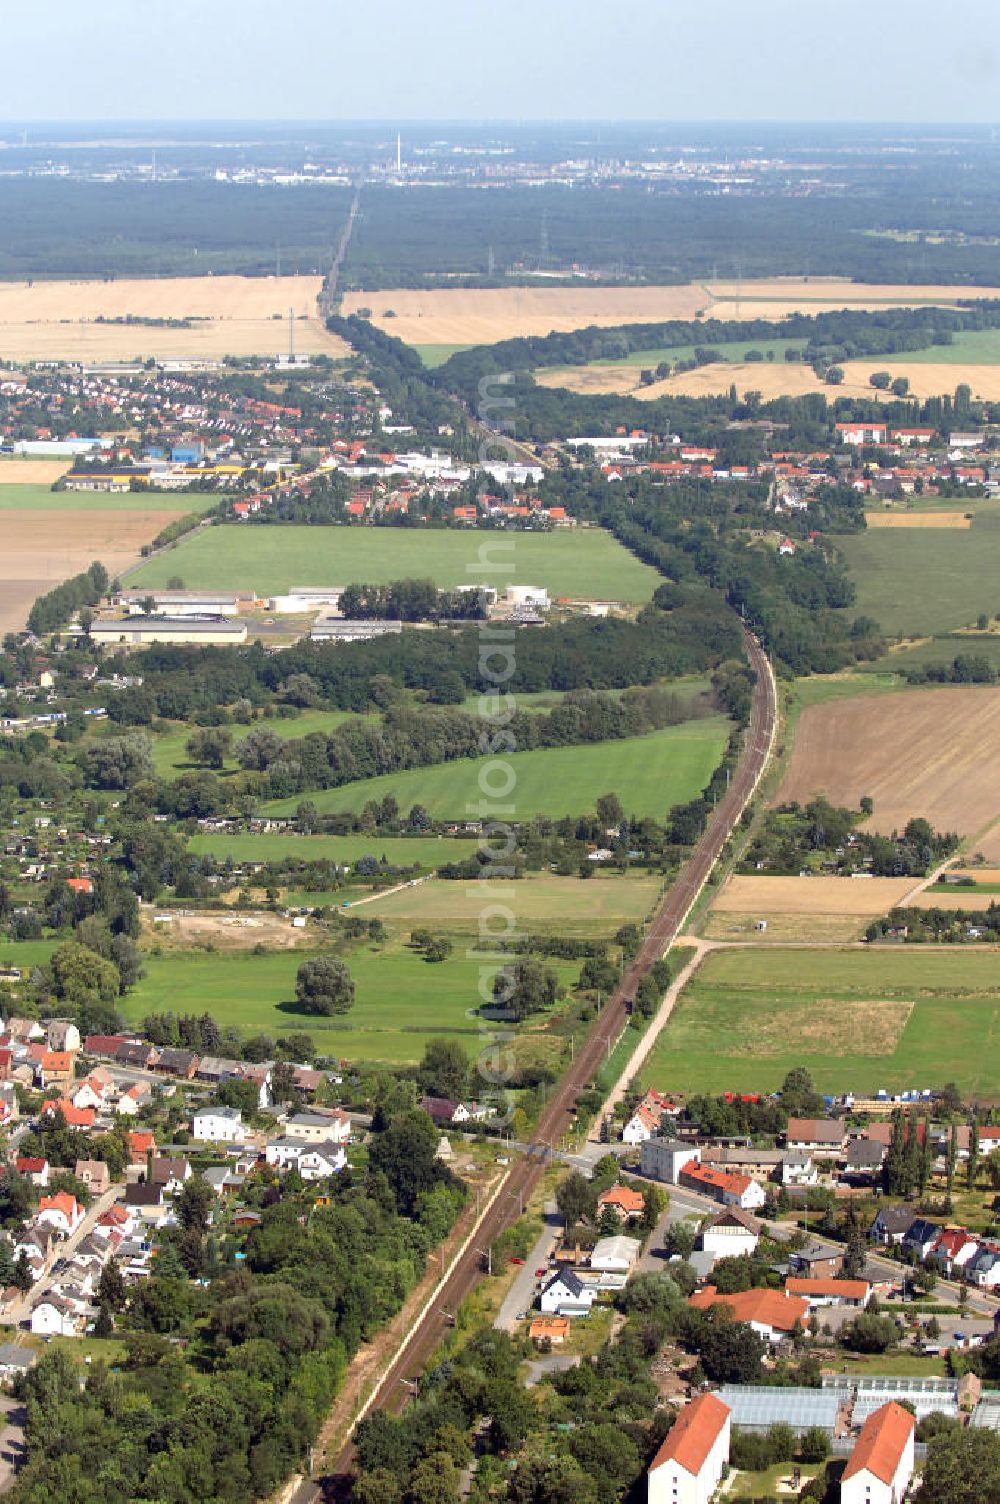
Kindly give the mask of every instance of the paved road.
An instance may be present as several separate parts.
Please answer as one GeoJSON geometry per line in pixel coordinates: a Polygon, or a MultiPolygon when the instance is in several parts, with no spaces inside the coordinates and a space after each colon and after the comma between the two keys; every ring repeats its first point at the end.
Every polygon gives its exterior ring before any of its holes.
{"type": "Polygon", "coordinates": [[[531,1309],[539,1281],[535,1274],[535,1270],[546,1265],[553,1250],[558,1245],[561,1222],[554,1200],[546,1203],[544,1214],[545,1227],[517,1273],[494,1321],[494,1328],[509,1331],[515,1330],[520,1313],[531,1309]]]}
{"type": "Polygon", "coordinates": [[[26,1409],[10,1395],[0,1394],[0,1494],[11,1488],[16,1480],[16,1474],[25,1461],[25,1435],[26,1409]]]}
{"type": "MultiPolygon", "coordinates": [[[[673,887],[668,891],[641,947],[616,990],[598,1014],[589,1034],[553,1092],[539,1119],[530,1152],[510,1168],[501,1189],[463,1254],[457,1259],[403,1352],[390,1364],[372,1406],[396,1413],[406,1405],[415,1379],[439,1343],[457,1308],[479,1281],[484,1265],[478,1249],[486,1248],[519,1217],[521,1209],[536,1188],[556,1147],[577,1122],[576,1098],[596,1078],[602,1064],[630,1021],[630,1004],[640,980],[665,952],[678,933],[759,781],[771,751],[777,714],[776,691],[770,664],[756,639],[748,632],[744,635],[747,655],[756,677],[751,715],[741,762],[673,887]]],[[[352,1465],[349,1446],[337,1461],[335,1473],[342,1476],[352,1465]]]]}
{"type": "Polygon", "coordinates": [[[3,1324],[17,1326],[29,1319],[32,1309],[58,1279],[62,1271],[56,1272],[55,1265],[70,1259],[78,1245],[92,1232],[99,1218],[110,1206],[123,1197],[125,1189],[124,1185],[116,1185],[91,1205],[77,1230],[67,1239],[57,1245],[53,1266],[30,1289],[4,1320],[3,1324]]]}

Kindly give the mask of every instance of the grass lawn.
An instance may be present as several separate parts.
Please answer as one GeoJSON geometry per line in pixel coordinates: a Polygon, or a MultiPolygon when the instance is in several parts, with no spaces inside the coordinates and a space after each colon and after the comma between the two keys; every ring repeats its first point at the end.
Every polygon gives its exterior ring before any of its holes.
{"type": "MultiPolygon", "coordinates": [[[[891,369],[895,363],[964,364],[979,364],[984,365],[1000,363],[1000,330],[992,329],[979,331],[965,331],[954,334],[952,344],[931,346],[924,349],[884,357],[884,369],[891,369]]],[[[957,373],[956,381],[964,379],[957,373]]]]}
{"type": "Polygon", "coordinates": [[[544,874],[509,883],[491,883],[485,894],[478,884],[449,880],[433,880],[365,903],[363,914],[409,925],[434,927],[440,925],[450,930],[476,931],[485,904],[500,903],[512,911],[521,930],[554,930],[561,933],[584,931],[589,937],[612,935],[625,921],[641,922],[654,906],[662,887],[659,878],[646,876],[617,876],[603,872],[588,880],[544,874]]]}
{"type": "MultiPolygon", "coordinates": [[[[726,1489],[725,1496],[726,1500],[741,1500],[748,1501],[776,1497],[779,1483],[787,1484],[796,1464],[785,1462],[762,1471],[748,1472],[736,1472],[734,1480],[726,1489]]],[[[802,1484],[819,1472],[824,1464],[798,1464],[802,1484]]],[[[790,1499],[796,1498],[798,1494],[787,1493],[783,1496],[790,1499]]]]}
{"type": "MultiPolygon", "coordinates": [[[[875,1375],[889,1377],[945,1377],[947,1372],[945,1361],[940,1357],[905,1350],[888,1353],[865,1355],[838,1353],[837,1371],[846,1371],[848,1375],[875,1375]]],[[[948,1321],[960,1326],[958,1318],[942,1318],[942,1326],[948,1321]]],[[[921,1320],[933,1313],[929,1310],[921,1313],[921,1320]]],[[[892,1314],[893,1307],[891,1303],[886,1309],[892,1314]]]]}
{"type": "Polygon", "coordinates": [[[234,524],[203,529],[140,566],[129,578],[130,588],[164,587],[171,576],[181,575],[189,589],[254,589],[262,595],[284,592],[293,584],[342,585],[358,581],[384,583],[407,576],[433,578],[440,589],[484,581],[501,589],[514,582],[545,587],[551,595],[639,602],[648,601],[662,579],[656,571],[638,561],[604,530],[598,528],[542,534],[362,527],[234,524]]]}
{"type": "Polygon", "coordinates": [[[475,347],[468,344],[430,344],[412,346],[419,355],[425,367],[432,369],[442,366],[452,355],[475,347]]]}
{"type": "Polygon", "coordinates": [[[973,1099],[1000,1099],[1000,961],[996,951],[930,950],[915,946],[867,950],[733,949],[710,954],[684,992],[642,1073],[645,1081],[667,1090],[708,1092],[775,1090],[793,1065],[807,1066],[820,1091],[832,1093],[932,1088],[952,1079],[973,1099]]]}
{"type": "Polygon", "coordinates": [[[49,486],[34,484],[0,486],[0,511],[39,510],[57,510],[62,511],[111,510],[134,511],[140,510],[189,512],[204,511],[219,503],[222,497],[218,492],[129,492],[121,493],[52,491],[49,486]]]}
{"type": "MultiPolygon", "coordinates": [[[[293,718],[278,718],[256,721],[251,725],[226,727],[231,733],[234,746],[249,734],[251,730],[263,727],[286,739],[298,739],[314,732],[326,732],[354,717],[350,711],[308,710],[293,718]]],[[[194,767],[186,751],[186,743],[198,728],[191,724],[180,723],[173,729],[156,735],[153,740],[153,756],[155,771],[159,777],[171,778],[194,767]]],[[[225,762],[225,771],[238,770],[239,762],[231,755],[225,762]]],[[[112,726],[106,734],[113,735],[117,733],[117,728],[112,726]]]]}
{"type": "Polygon", "coordinates": [[[857,599],[849,614],[872,616],[888,634],[918,636],[939,634],[974,623],[980,613],[992,615],[1000,609],[1000,590],[997,583],[1000,570],[1000,512],[977,514],[970,529],[874,529],[837,539],[857,588],[857,599]]]}
{"type": "Polygon", "coordinates": [[[985,658],[995,669],[1000,669],[1000,633],[971,631],[931,637],[910,647],[902,647],[872,664],[859,666],[859,674],[878,679],[887,668],[904,672],[908,669],[940,664],[950,665],[956,656],[967,654],[985,658]]]}
{"type": "Polygon", "coordinates": [[[461,861],[476,851],[476,840],[445,837],[411,837],[303,835],[284,832],[254,834],[241,832],[230,834],[196,834],[190,840],[189,849],[198,854],[207,854],[220,861],[230,857],[236,862],[280,861],[290,857],[304,862],[328,860],[347,865],[352,864],[365,855],[372,855],[399,866],[423,865],[435,866],[451,861],[461,861]]]}
{"type": "MultiPolygon", "coordinates": [[[[555,819],[593,809],[596,799],[605,792],[617,792],[629,815],[663,817],[673,805],[691,800],[707,783],[724,750],[730,727],[728,719],[717,716],[689,722],[644,736],[581,746],[551,748],[514,753],[503,761],[516,774],[516,785],[502,798],[487,791],[486,797],[498,815],[523,820],[541,812],[555,819]]],[[[479,785],[480,769],[489,770],[492,762],[476,758],[379,776],[309,795],[321,813],[361,810],[368,801],[393,794],[404,811],[419,802],[434,819],[464,819],[479,815],[484,794],[479,785]]],[[[293,814],[301,795],[262,806],[270,814],[293,814]]],[[[494,790],[502,787],[496,774],[491,780],[494,790]]]]}
{"type": "MultiPolygon", "coordinates": [[[[429,964],[400,941],[390,941],[384,948],[356,949],[346,958],[356,985],[356,1002],[349,1015],[320,1019],[278,1005],[294,1001],[296,972],[306,953],[169,952],[146,957],[147,975],[119,1005],[128,1023],[138,1024],[149,1011],[210,1012],[221,1026],[234,1026],[245,1032],[275,1035],[301,1030],[310,1033],[322,1053],[370,1063],[403,1064],[418,1062],[427,1039],[441,1034],[456,1038],[472,1057],[488,1044],[493,1031],[487,1023],[468,1011],[478,1007],[480,960],[468,957],[460,944],[445,962],[429,964]]],[[[552,963],[564,984],[575,984],[581,963],[552,963]]],[[[535,1029],[544,1015],[537,1015],[524,1028],[535,1029]]]]}
{"type": "Polygon", "coordinates": [[[8,966],[20,967],[23,971],[46,962],[58,942],[54,939],[48,939],[24,941],[14,941],[0,937],[0,966],[8,966]]]}

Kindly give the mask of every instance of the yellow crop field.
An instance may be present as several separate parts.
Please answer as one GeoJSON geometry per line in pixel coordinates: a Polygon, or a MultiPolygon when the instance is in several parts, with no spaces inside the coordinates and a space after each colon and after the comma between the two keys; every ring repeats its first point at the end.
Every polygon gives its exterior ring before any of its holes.
{"type": "Polygon", "coordinates": [[[296,351],[342,357],[348,349],[342,341],[327,332],[318,315],[316,299],[322,283],[318,277],[259,278],[220,276],[196,278],[0,283],[0,358],[10,361],[66,359],[80,361],[187,358],[219,359],[226,355],[278,355],[288,349],[288,311],[294,312],[296,351]],[[128,320],[192,320],[186,327],[156,326],[128,320]]]}
{"type": "MultiPolygon", "coordinates": [[[[573,330],[590,325],[609,327],[631,322],[694,320],[700,316],[731,320],[755,318],[779,319],[793,312],[816,313],[838,308],[873,309],[931,303],[947,304],[969,295],[969,288],[944,286],[870,285],[832,278],[816,280],[788,277],[755,281],[635,287],[509,287],[497,289],[397,289],[348,293],[342,302],[345,316],[367,308],[377,326],[409,343],[420,345],[486,344],[512,337],[573,330]]],[[[1000,289],[976,289],[977,298],[1000,297],[1000,289]]]]}
{"type": "Polygon", "coordinates": [[[792,876],[749,876],[735,875],[730,878],[712,906],[716,913],[754,914],[763,920],[772,914],[873,916],[885,914],[917,886],[912,878],[852,878],[833,876],[800,877],[792,876]]]}
{"type": "Polygon", "coordinates": [[[867,514],[866,521],[869,528],[881,529],[890,528],[970,529],[972,521],[971,516],[959,511],[933,512],[876,512],[867,514]]]}
{"type": "Polygon", "coordinates": [[[70,467],[70,460],[62,459],[48,460],[13,458],[0,460],[0,485],[52,485],[62,477],[70,467]]]}

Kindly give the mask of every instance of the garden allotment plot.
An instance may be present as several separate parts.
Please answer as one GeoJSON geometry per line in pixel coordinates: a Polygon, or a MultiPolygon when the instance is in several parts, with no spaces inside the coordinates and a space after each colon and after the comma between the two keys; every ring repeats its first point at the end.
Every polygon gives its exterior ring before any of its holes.
{"type": "Polygon", "coordinates": [[[969,1098],[1000,1101],[1000,957],[995,950],[895,946],[868,950],[747,949],[735,947],[710,953],[683,994],[642,1073],[645,1081],[662,1089],[685,1092],[768,1091],[776,1089],[792,1066],[807,1066],[821,1092],[867,1092],[937,1087],[952,1079],[969,1098]]]}

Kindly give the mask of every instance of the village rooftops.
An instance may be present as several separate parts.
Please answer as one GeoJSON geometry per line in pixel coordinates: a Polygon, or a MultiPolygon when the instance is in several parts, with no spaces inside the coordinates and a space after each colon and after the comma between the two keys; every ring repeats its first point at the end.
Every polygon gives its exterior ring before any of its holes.
{"type": "Polygon", "coordinates": [[[894,1400],[868,1415],[842,1477],[843,1483],[863,1471],[868,1471],[888,1486],[892,1484],[915,1426],[914,1416],[894,1400]]]}
{"type": "Polygon", "coordinates": [[[692,1476],[697,1476],[730,1417],[731,1411],[714,1393],[705,1392],[683,1407],[650,1466],[651,1473],[666,1462],[674,1461],[692,1476]]]}

